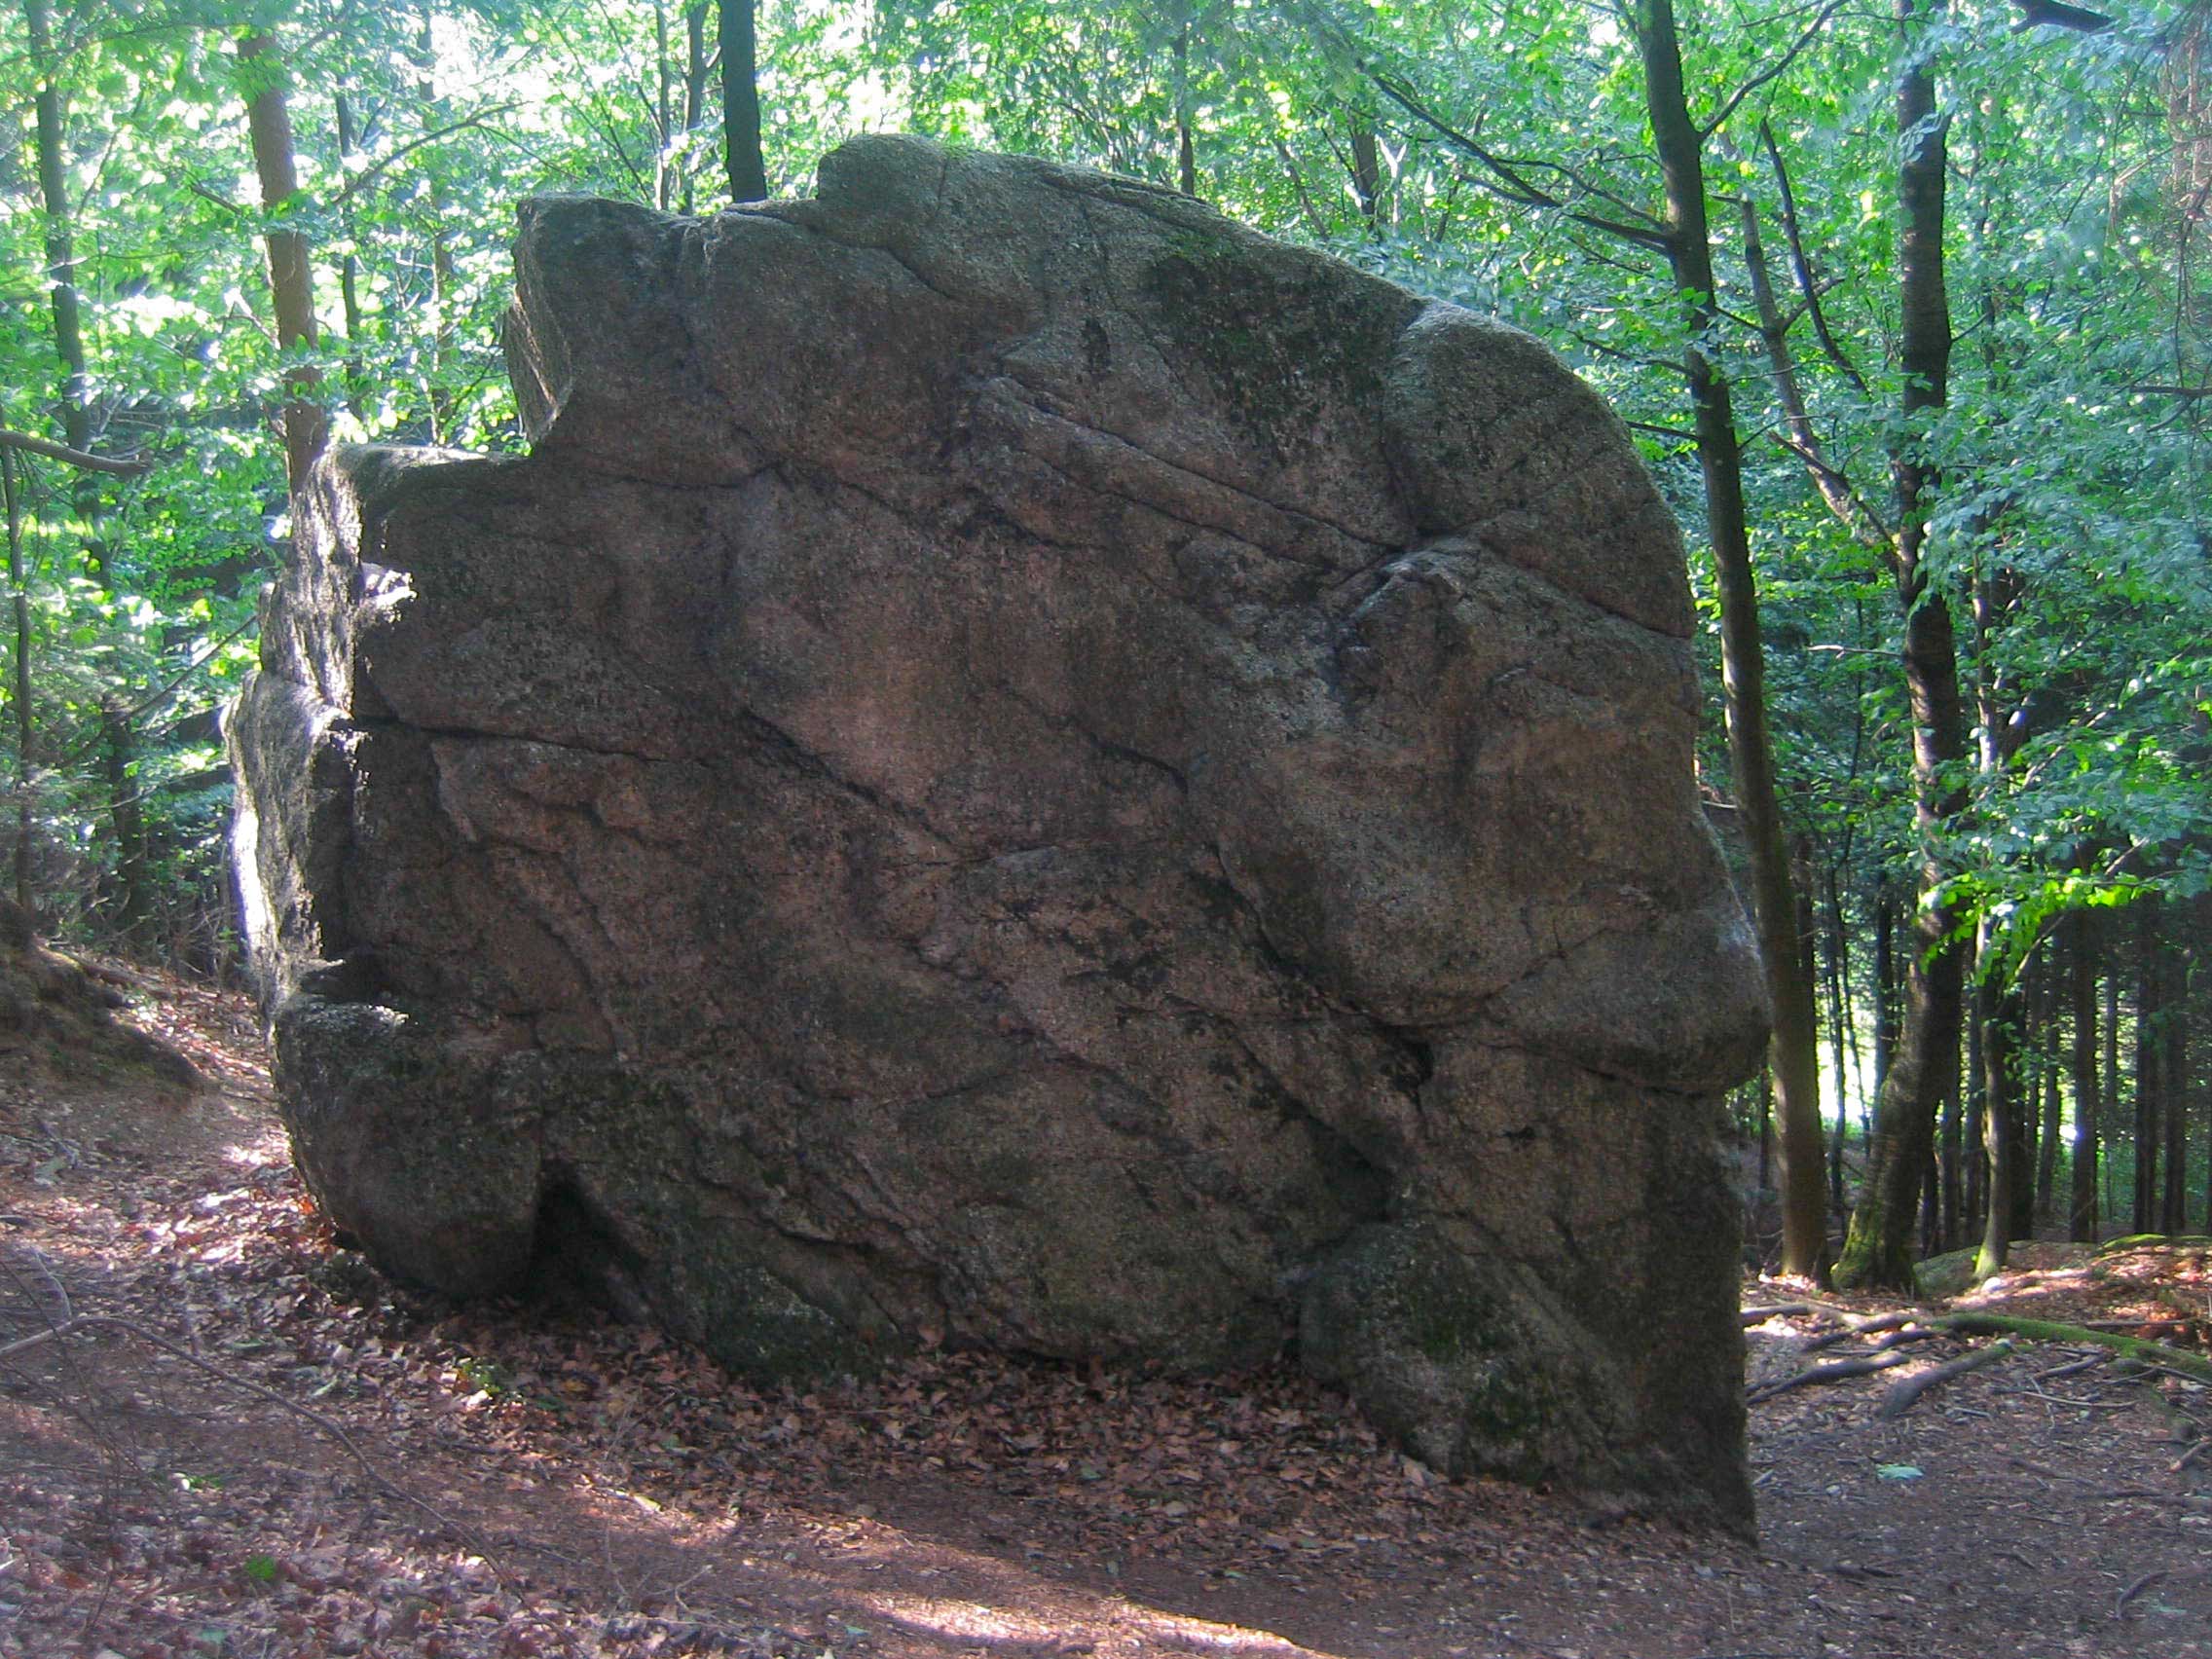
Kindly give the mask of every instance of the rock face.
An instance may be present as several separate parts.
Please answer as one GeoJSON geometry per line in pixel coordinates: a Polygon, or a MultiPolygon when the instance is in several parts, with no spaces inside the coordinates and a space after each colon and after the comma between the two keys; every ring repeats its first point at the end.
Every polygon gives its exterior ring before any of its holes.
{"type": "Polygon", "coordinates": [[[757,1377],[838,1370],[936,1341],[1218,1369],[1296,1351],[1433,1466],[1560,1479],[1745,1520],[1735,1214],[1715,1148],[1715,1092],[1754,1064],[1764,1032],[1751,942],[1697,808],[1690,611],[1677,533],[1613,417],[1531,339],[1243,231],[1182,197],[1103,175],[877,137],[825,160],[818,197],[687,222],[596,200],[526,207],[507,348],[535,452],[526,461],[355,449],[323,463],[232,729],[241,886],[298,1159],[332,1216],[393,1273],[462,1293],[571,1272],[757,1377]]]}

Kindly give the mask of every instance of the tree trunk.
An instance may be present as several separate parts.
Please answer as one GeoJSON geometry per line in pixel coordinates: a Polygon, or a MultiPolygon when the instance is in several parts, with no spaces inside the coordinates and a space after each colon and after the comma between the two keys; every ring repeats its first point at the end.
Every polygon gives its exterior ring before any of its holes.
{"type": "Polygon", "coordinates": [[[2071,1052],[2075,1118],[2072,1156],[2069,1236],[2075,1242],[2094,1242],[2100,1236],[2097,1177],[2100,1109],[2096,977],[2097,953],[2101,931],[2093,911],[2083,910],[2072,919],[2069,985],[2073,1024],[2071,1052]]]}
{"type": "Polygon", "coordinates": [[[1961,1211],[1966,1226],[1946,1243],[1946,1249],[1962,1244],[1967,1228],[1978,1233],[1988,1225],[1987,1189],[1989,1174],[1987,1094],[1982,1037],[1988,1019],[1980,998],[1975,996],[1973,1017],[1965,1024],[1964,1120],[1964,1152],[1960,1159],[1962,1195],[1961,1211]]]}
{"type": "MultiPolygon", "coordinates": [[[[454,302],[455,273],[444,188],[434,165],[424,171],[431,288],[429,313],[429,356],[424,396],[432,443],[443,444],[451,441],[456,400],[445,381],[454,350],[455,329],[451,313],[454,302]]],[[[435,84],[434,7],[423,5],[416,55],[418,99],[424,130],[433,130],[442,123],[435,84]]],[[[666,87],[664,78],[663,100],[665,114],[666,87]]]]}
{"type": "Polygon", "coordinates": [[[1913,1289],[1910,1230],[1938,1105],[1957,1072],[1963,976],[1955,911],[1943,895],[1948,868],[1941,837],[1966,802],[1960,777],[1965,749],[1953,617],[1944,592],[1930,582],[1924,557],[1936,472],[1913,428],[1946,400],[1951,335],[1942,248],[1947,158],[1946,126],[1937,113],[1929,26],[1942,17],[1939,0],[1898,0],[1905,60],[1898,100],[1898,129],[1905,151],[1898,181],[1902,222],[1899,245],[1903,427],[1893,463],[1898,532],[1892,563],[1903,614],[1903,665],[1912,713],[1917,825],[1922,845],[1919,900],[1906,965],[1903,1026],[1881,1098],[1860,1206],[1853,1216],[1836,1282],[1851,1288],[1913,1289]]]}
{"type": "Polygon", "coordinates": [[[654,193],[656,209],[666,213],[674,203],[675,179],[670,166],[674,133],[674,77],[670,55],[671,42],[666,0],[653,0],[656,83],[655,108],[656,149],[654,161],[654,193]]]}
{"type": "MultiPolygon", "coordinates": [[[[350,200],[341,205],[341,227],[347,247],[340,264],[340,285],[346,343],[345,375],[347,403],[357,419],[364,413],[367,390],[365,365],[360,350],[365,324],[359,299],[359,265],[353,208],[350,200]]],[[[356,137],[350,99],[342,91],[335,95],[334,106],[340,173],[343,178],[348,157],[353,152],[356,137]]]]}
{"type": "Polygon", "coordinates": [[[766,201],[769,191],[765,173],[757,84],[756,0],[718,0],[724,108],[724,158],[735,203],[766,201]]]}
{"type": "Polygon", "coordinates": [[[1877,889],[1875,924],[1875,1020],[1873,1036],[1874,1061],[1874,1091],[1877,1099],[1884,1088],[1895,1048],[1897,1012],[1899,996],[1894,945],[1896,911],[1893,883],[1885,878],[1877,889]]]}
{"type": "Polygon", "coordinates": [[[1830,1160],[1829,1204],[1836,1213],[1845,1213],[1845,1163],[1848,1121],[1846,1029],[1848,945],[1835,868],[1831,864],[1826,872],[1826,925],[1821,936],[1825,956],[1831,1058],[1836,1093],[1834,1127],[1830,1160]]]}
{"type": "Polygon", "coordinates": [[[1382,180],[1380,145],[1372,120],[1364,114],[1357,114],[1350,136],[1351,178],[1355,199],[1370,237],[1379,237],[1382,180]]]}
{"type": "MultiPolygon", "coordinates": [[[[709,56],[705,45],[705,21],[706,0],[694,0],[685,7],[686,63],[684,82],[684,111],[683,129],[687,135],[695,133],[701,125],[705,95],[710,74],[709,56]]],[[[694,173],[689,143],[682,172],[680,205],[684,214],[689,215],[694,209],[694,173]]]]}
{"type": "Polygon", "coordinates": [[[2187,1056],[2189,1026],[2188,966],[2179,948],[2170,948],[2160,954],[2163,986],[2164,1026],[2158,1034],[2160,1045],[2159,1072],[2164,1093],[2164,1166],[2159,1230],[2173,1236],[2187,1232],[2188,1103],[2190,1075],[2187,1056]]]}
{"type": "Polygon", "coordinates": [[[2000,1271],[2008,1262],[2009,1241],[2017,1235],[2017,1198],[2023,1185],[2018,1127],[2024,1111],[2019,1073],[2019,995],[2016,989],[2000,989],[1992,984],[1976,1000],[1982,1014],[1980,1050],[1982,1082],[1984,1145],[1988,1172],[1987,1202],[1976,1274],[1985,1277],[2000,1271]]]}
{"type": "Polygon", "coordinates": [[[1185,196],[1197,199],[1198,194],[1189,66],[1192,24],[1186,8],[1173,43],[1174,78],[1173,99],[1176,133],[1179,189],[1185,196]]]}
{"type": "Polygon", "coordinates": [[[16,645],[13,683],[18,748],[18,831],[13,860],[14,901],[27,927],[35,914],[32,873],[34,746],[32,634],[26,580],[17,458],[13,450],[0,450],[0,490],[4,490],[9,571],[14,615],[16,645]]]}
{"type": "MultiPolygon", "coordinates": [[[[282,207],[298,193],[295,155],[285,96],[282,58],[273,34],[255,33],[239,42],[238,54],[254,92],[248,103],[248,128],[264,208],[271,218],[265,237],[279,347],[288,356],[303,351],[317,343],[307,238],[299,232],[280,228],[282,207]]],[[[310,471],[327,442],[327,423],[317,395],[321,371],[311,362],[297,361],[285,372],[287,398],[282,417],[289,487],[295,498],[303,492],[310,471]]]]}
{"type": "MultiPolygon", "coordinates": [[[[26,0],[27,33],[39,78],[35,101],[38,164],[55,350],[63,370],[61,420],[65,444],[75,452],[92,452],[92,426],[74,242],[74,210],[67,184],[63,111],[55,77],[48,0],[26,0]]],[[[128,939],[137,934],[149,903],[144,885],[149,856],[132,780],[110,767],[109,820],[118,854],[112,891],[118,930],[128,939]]],[[[106,547],[99,533],[105,505],[91,472],[80,470],[73,491],[77,517],[86,528],[85,554],[97,578],[106,586],[114,583],[106,547]]],[[[129,723],[112,701],[103,700],[100,717],[103,736],[110,748],[130,742],[129,723]]]]}
{"type": "Polygon", "coordinates": [[[2147,905],[2139,918],[2135,1036],[2134,1189],[2131,1209],[2131,1232],[2141,1234],[2156,1231],[2160,1121],[2164,1092],[2160,1071],[2162,1048],[2157,1037],[2161,1020],[2164,980],[2157,960],[2158,946],[2154,910],[2147,905]]]}
{"type": "Polygon", "coordinates": [[[2037,975],[2036,1016],[2032,1026],[2037,1035],[2038,1075],[2042,1090],[2043,1107],[2037,1152],[2035,1213],[2038,1224],[2047,1223],[2055,1218],[2057,1164],[2063,1125],[2062,1069],[2056,1046],[2060,1028],[2058,970],[2059,957],[2054,946],[2037,975]]]}
{"type": "MultiPolygon", "coordinates": [[[[2117,1126],[2120,1122],[2120,975],[2119,965],[2109,952],[2104,977],[2102,1036],[2103,1081],[2102,1098],[2109,1120],[2117,1126]]],[[[2102,1196],[2102,1215],[2117,1218],[2120,1209],[2113,1184],[2117,1178],[2116,1160],[2107,1157],[2101,1163],[2106,1186],[2102,1196]]],[[[2109,944],[2100,928],[2100,944],[2109,944]]]]}
{"type": "Polygon", "coordinates": [[[1780,1116],[1784,1272],[1818,1280],[1825,1279],[1827,1260],[1816,1028],[1812,985],[1802,972],[1796,895],[1792,889],[1776,788],[1765,700],[1763,647],[1729,382],[1702,345],[1717,318],[1700,135],[1687,111],[1673,0],[1639,0],[1633,14],[1649,116],[1667,195],[1665,250],[1677,289],[1686,298],[1688,337],[1683,355],[1720,597],[1722,676],[1730,756],[1750,862],[1753,908],[1775,1025],[1770,1051],[1780,1116]]]}

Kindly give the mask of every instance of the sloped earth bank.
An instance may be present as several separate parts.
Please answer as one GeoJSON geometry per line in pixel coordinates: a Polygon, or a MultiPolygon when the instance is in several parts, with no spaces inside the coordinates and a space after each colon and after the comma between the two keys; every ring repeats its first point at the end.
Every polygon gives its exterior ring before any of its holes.
{"type": "MultiPolygon", "coordinates": [[[[549,1309],[460,1308],[390,1289],[336,1244],[306,1205],[275,1122],[250,1011],[202,990],[164,984],[145,1008],[220,1086],[193,1100],[0,1076],[0,1350],[68,1312],[91,1324],[0,1357],[0,1655],[748,1655],[804,1659],[1154,1655],[1625,1659],[2212,1654],[2212,1480],[2207,1391],[2173,1379],[2133,1380],[2039,1346],[1940,1387],[1895,1422],[1874,1416],[1889,1382],[1962,1351],[1938,1341],[1881,1377],[1787,1392],[1751,1410],[1761,1542],[1697,1535],[1493,1483],[1444,1484],[1384,1450],[1340,1401],[1285,1369],[1202,1383],[937,1354],[868,1383],[799,1396],[750,1391],[644,1330],[549,1309]]],[[[2201,1348],[2208,1308],[2202,1252],[2163,1248],[2103,1258],[2047,1245],[1978,1301],[2038,1316],[2156,1323],[2166,1340],[2201,1348]]],[[[1793,1374],[1815,1320],[1781,1317],[1751,1330],[1753,1381],[1793,1374]]]]}

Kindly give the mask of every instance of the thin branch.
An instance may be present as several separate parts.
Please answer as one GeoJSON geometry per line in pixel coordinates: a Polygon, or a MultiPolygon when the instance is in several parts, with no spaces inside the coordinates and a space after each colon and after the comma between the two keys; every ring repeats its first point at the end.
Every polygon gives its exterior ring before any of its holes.
{"type": "Polygon", "coordinates": [[[351,178],[325,205],[334,208],[345,204],[393,166],[415,151],[447,138],[463,129],[486,126],[496,117],[520,107],[518,102],[511,101],[491,106],[472,115],[423,134],[397,147],[351,178]]]}
{"type": "Polygon", "coordinates": [[[1847,0],[1832,0],[1824,6],[1781,57],[1768,68],[1753,76],[1733,93],[1709,122],[1697,130],[1700,141],[1708,140],[1718,130],[1752,92],[1784,74],[1811,44],[1847,0]]]}
{"type": "MultiPolygon", "coordinates": [[[[131,722],[168,700],[189,680],[212,663],[224,648],[259,622],[258,614],[249,613],[246,619],[211,645],[205,652],[174,677],[139,702],[120,711],[119,718],[126,722],[131,722]]],[[[104,728],[55,762],[56,767],[65,769],[91,755],[107,736],[104,728]]]]}
{"type": "Polygon", "coordinates": [[[247,210],[197,177],[186,180],[186,188],[190,193],[206,201],[234,216],[243,216],[247,210]]]}
{"type": "Polygon", "coordinates": [[[1770,124],[1762,120],[1759,131],[1778,184],[1786,239],[1789,248],[1793,273],[1816,335],[1825,355],[1863,396],[1867,391],[1866,383],[1830,332],[1805,249],[1793,189],[1770,124]]]}
{"type": "Polygon", "coordinates": [[[154,458],[141,456],[120,457],[97,456],[32,435],[0,428],[0,445],[63,462],[81,469],[129,477],[142,476],[154,470],[160,462],[154,458]]]}
{"type": "Polygon", "coordinates": [[[1478,163],[1492,177],[1483,187],[1514,204],[1558,210],[1571,220],[1628,241],[1663,252],[1669,244],[1665,230],[1655,218],[1646,224],[1623,223],[1569,207],[1566,200],[1538,186],[1509,161],[1487,148],[1474,137],[1449,125],[1409,91],[1379,70],[1370,68],[1366,71],[1380,92],[1456,149],[1478,163]]]}
{"type": "Polygon", "coordinates": [[[1273,136],[1272,141],[1290,178],[1296,198],[1310,230],[1317,240],[1328,240],[1329,230],[1310,198],[1301,169],[1286,141],[1278,131],[1273,136]]]}

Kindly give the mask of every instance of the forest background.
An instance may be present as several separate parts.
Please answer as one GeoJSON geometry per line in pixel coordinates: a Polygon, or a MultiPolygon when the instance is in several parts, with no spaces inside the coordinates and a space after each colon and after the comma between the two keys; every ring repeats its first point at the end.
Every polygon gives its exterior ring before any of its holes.
{"type": "Polygon", "coordinates": [[[11,0],[0,76],[0,456],[8,523],[3,821],[18,930],[217,975],[234,967],[218,711],[254,656],[255,601],[290,537],[289,493],[330,441],[521,448],[498,344],[515,205],[536,192],[593,191],[691,214],[809,189],[819,157],[855,132],[895,129],[1111,168],[1197,196],[1233,217],[1537,333],[1613,400],[1683,523],[1713,704],[1700,776],[1758,926],[1778,1025],[1767,1078],[1735,1103],[1788,1272],[1873,1286],[1909,1283],[1913,1257],[1978,1241],[1983,1270],[2039,1229],[2083,1238],[2212,1225],[2212,58],[2208,0],[2151,0],[2107,14],[2041,0],[1509,0],[963,1],[681,0],[11,0]]]}

